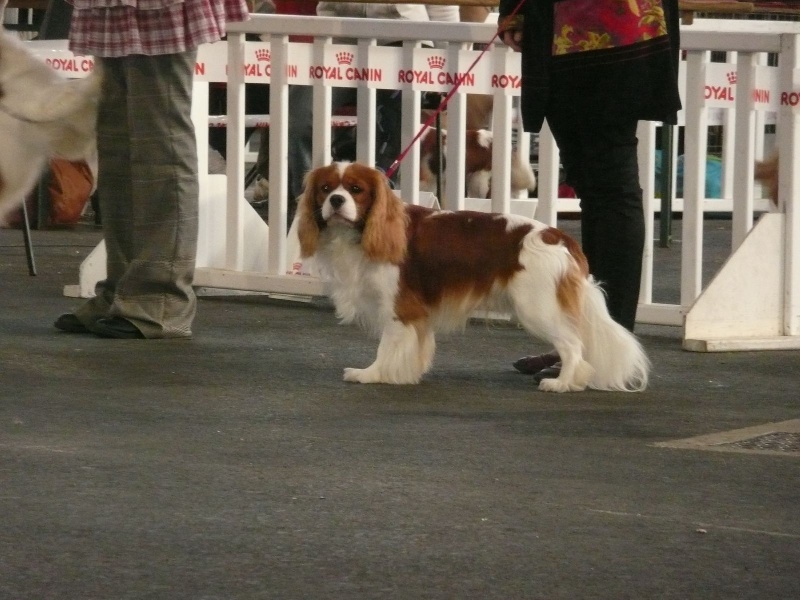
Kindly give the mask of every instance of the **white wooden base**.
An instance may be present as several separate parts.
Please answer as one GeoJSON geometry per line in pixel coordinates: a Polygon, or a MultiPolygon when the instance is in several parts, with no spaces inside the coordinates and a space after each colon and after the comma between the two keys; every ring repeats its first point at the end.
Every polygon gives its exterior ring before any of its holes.
{"type": "Polygon", "coordinates": [[[709,352],[800,348],[800,336],[783,336],[784,284],[784,251],[785,215],[781,213],[768,213],[763,216],[750,232],[737,250],[728,260],[714,279],[697,299],[686,315],[683,347],[687,350],[709,352]]]}
{"type": "Polygon", "coordinates": [[[708,339],[704,340],[692,339],[684,339],[683,348],[690,351],[703,352],[759,351],[764,350],[800,350],[800,336],[779,336],[781,337],[762,338],[750,337],[744,338],[708,339]]]}
{"type": "Polygon", "coordinates": [[[684,322],[683,308],[679,305],[654,303],[648,304],[640,304],[637,309],[636,322],[658,325],[675,326],[682,326],[684,322]]]}
{"type": "Polygon", "coordinates": [[[105,277],[106,269],[106,252],[104,239],[100,242],[81,263],[79,267],[79,284],[64,285],[63,295],[66,297],[81,298],[92,298],[95,294],[95,284],[100,280],[105,277]]]}
{"type": "MultiPolygon", "coordinates": [[[[201,189],[198,240],[197,272],[196,277],[197,285],[209,287],[250,290],[252,286],[238,288],[236,285],[229,285],[235,280],[224,274],[225,250],[224,230],[226,199],[226,177],[222,175],[208,175],[201,189]]],[[[241,201],[245,206],[244,217],[244,244],[245,252],[243,269],[248,277],[263,276],[266,269],[269,227],[243,197],[241,201]]],[[[106,276],[106,257],[105,244],[102,240],[79,266],[79,284],[64,286],[64,295],[68,297],[90,298],[95,295],[95,284],[106,276]]],[[[287,292],[285,283],[278,286],[281,291],[287,292]]],[[[300,288],[305,289],[309,287],[304,281],[300,288]]]]}

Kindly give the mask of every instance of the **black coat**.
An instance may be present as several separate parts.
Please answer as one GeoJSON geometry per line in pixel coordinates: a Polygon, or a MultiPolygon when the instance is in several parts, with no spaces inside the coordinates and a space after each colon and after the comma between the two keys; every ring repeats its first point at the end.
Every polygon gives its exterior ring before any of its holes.
{"type": "MultiPolygon", "coordinates": [[[[583,52],[552,58],[554,3],[571,0],[500,0],[500,21],[522,3],[519,13],[523,18],[521,111],[525,130],[538,132],[550,106],[565,102],[578,103],[581,112],[591,119],[598,119],[611,123],[629,119],[658,121],[674,124],[681,106],[677,82],[679,51],[679,13],[677,0],[662,0],[668,35],[627,46],[583,52]]],[[[598,6],[607,0],[596,0],[598,6]]]]}

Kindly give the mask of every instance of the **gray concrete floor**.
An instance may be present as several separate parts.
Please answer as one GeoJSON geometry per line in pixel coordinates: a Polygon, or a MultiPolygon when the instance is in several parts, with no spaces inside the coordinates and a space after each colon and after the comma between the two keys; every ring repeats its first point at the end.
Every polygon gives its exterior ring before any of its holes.
{"type": "MultiPolygon", "coordinates": [[[[800,597],[800,452],[766,454],[679,449],[657,446],[661,442],[800,418],[798,352],[695,354],[682,351],[678,329],[643,325],[638,330],[655,366],[649,391],[635,395],[592,392],[564,395],[543,394],[509,365],[517,356],[547,348],[513,326],[474,322],[464,333],[441,338],[434,370],[419,386],[359,386],[341,382],[342,367],[368,365],[377,344],[356,328],[338,325],[329,308],[276,302],[260,296],[202,298],[192,341],[124,341],[58,333],[51,322],[77,302],[62,296],[63,285],[76,283],[79,263],[101,236],[86,223],[72,229],[34,231],[38,276],[28,276],[21,232],[0,229],[0,599],[509,599],[608,598],[788,599],[800,597]]],[[[679,243],[657,251],[659,301],[676,301],[679,243]]],[[[727,221],[709,222],[708,275],[721,264],[729,235],[727,221]]]]}

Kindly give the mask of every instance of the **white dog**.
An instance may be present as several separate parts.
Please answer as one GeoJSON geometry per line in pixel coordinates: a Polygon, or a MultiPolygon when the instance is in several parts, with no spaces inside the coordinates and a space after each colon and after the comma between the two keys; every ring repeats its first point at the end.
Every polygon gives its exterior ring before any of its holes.
{"type": "Polygon", "coordinates": [[[7,33],[0,31],[0,156],[0,222],[15,208],[20,205],[37,180],[49,159],[53,157],[92,161],[96,151],[96,118],[102,77],[97,68],[88,78],[69,80],[60,75],[32,53],[22,41],[7,33]]]}

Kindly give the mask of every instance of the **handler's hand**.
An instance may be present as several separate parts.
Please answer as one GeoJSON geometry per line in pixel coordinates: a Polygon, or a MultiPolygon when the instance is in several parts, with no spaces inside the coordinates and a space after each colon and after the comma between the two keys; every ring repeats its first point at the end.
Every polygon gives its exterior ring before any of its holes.
{"type": "Polygon", "coordinates": [[[512,49],[517,52],[521,52],[522,35],[522,31],[510,29],[502,33],[501,37],[501,41],[512,49]]]}

